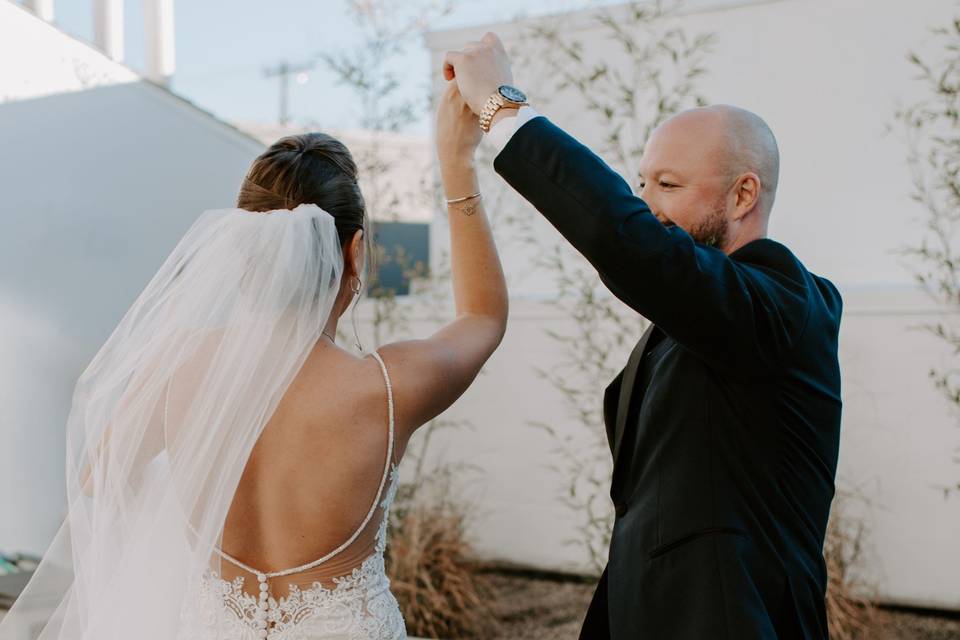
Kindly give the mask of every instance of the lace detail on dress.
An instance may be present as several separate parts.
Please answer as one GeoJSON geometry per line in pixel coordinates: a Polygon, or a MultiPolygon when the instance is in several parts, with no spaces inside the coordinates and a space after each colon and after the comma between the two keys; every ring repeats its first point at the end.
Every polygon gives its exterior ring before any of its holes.
{"type": "Polygon", "coordinates": [[[397,490],[397,465],[392,464],[388,491],[380,504],[383,509],[383,516],[377,532],[375,551],[349,574],[333,579],[335,586],[325,587],[317,581],[307,590],[290,584],[288,596],[277,599],[269,596],[265,620],[261,615],[258,599],[243,590],[244,576],[238,576],[231,581],[220,578],[215,571],[209,570],[200,577],[198,606],[186,606],[183,615],[182,631],[176,640],[211,640],[222,637],[238,640],[253,640],[263,638],[272,640],[401,640],[407,637],[400,608],[390,589],[390,581],[385,572],[384,559],[390,508],[397,490]]]}
{"type": "Polygon", "coordinates": [[[218,549],[223,558],[257,576],[260,583],[259,598],[244,591],[244,575],[227,582],[209,567],[202,575],[192,591],[197,597],[186,598],[181,611],[181,627],[176,640],[256,640],[405,640],[405,625],[398,603],[390,590],[384,563],[390,509],[398,489],[398,466],[393,459],[394,421],[392,388],[386,368],[377,351],[372,351],[383,373],[387,389],[389,429],[386,465],[378,494],[386,488],[379,505],[383,510],[377,532],[375,550],[347,575],[333,578],[334,587],[326,587],[316,580],[307,590],[291,583],[287,596],[276,599],[270,594],[266,578],[294,573],[316,565],[339,552],[359,534],[378,505],[376,498],[366,519],[346,543],[323,558],[296,568],[266,573],[247,566],[218,549]]]}

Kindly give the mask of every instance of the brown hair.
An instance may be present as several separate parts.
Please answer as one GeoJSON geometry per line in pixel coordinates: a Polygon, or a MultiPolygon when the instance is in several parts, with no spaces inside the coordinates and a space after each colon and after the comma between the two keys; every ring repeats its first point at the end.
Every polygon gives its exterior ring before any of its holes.
{"type": "Polygon", "coordinates": [[[374,258],[364,200],[358,184],[357,166],[348,148],[340,141],[325,133],[313,132],[280,138],[254,160],[240,188],[236,206],[249,211],[264,212],[279,209],[291,209],[301,204],[315,204],[333,216],[342,249],[357,230],[362,229],[368,259],[372,263],[374,258]]]}

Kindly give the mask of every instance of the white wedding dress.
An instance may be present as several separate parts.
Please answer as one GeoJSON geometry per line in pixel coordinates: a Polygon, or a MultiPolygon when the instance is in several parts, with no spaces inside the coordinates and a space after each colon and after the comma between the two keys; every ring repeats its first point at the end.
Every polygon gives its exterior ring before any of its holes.
{"type": "Polygon", "coordinates": [[[389,511],[397,489],[397,464],[393,461],[394,441],[394,418],[392,388],[387,370],[379,353],[372,351],[379,364],[386,384],[389,416],[387,457],[378,493],[364,521],[345,542],[323,557],[301,566],[274,572],[264,572],[240,562],[221,550],[217,550],[221,557],[250,574],[249,578],[259,581],[259,596],[244,591],[245,577],[241,575],[228,581],[211,569],[200,575],[199,600],[184,603],[183,626],[176,640],[218,640],[226,629],[230,640],[396,640],[406,638],[405,626],[397,601],[391,591],[384,564],[389,511]],[[322,566],[349,547],[371,521],[376,511],[379,518],[374,552],[348,574],[333,578],[334,586],[324,586],[320,581],[305,590],[291,583],[287,597],[274,598],[268,582],[271,578],[292,575],[322,566]]]}

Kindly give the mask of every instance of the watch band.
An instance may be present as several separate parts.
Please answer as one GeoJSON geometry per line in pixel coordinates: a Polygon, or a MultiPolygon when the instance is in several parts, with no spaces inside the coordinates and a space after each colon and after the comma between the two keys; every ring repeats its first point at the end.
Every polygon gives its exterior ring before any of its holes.
{"type": "Polygon", "coordinates": [[[479,117],[479,125],[484,133],[488,134],[493,117],[501,108],[505,107],[518,108],[525,105],[529,105],[529,102],[518,102],[510,101],[503,97],[499,90],[494,91],[488,98],[480,112],[479,117]]]}

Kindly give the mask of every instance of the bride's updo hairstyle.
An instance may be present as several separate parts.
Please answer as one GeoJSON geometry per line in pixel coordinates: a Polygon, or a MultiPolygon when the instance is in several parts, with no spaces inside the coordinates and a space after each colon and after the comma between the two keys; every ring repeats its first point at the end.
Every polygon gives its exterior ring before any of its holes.
{"type": "MultiPolygon", "coordinates": [[[[236,206],[249,211],[264,212],[280,209],[292,209],[301,204],[315,204],[333,216],[342,249],[357,230],[362,229],[366,252],[371,264],[374,258],[363,196],[359,188],[357,166],[350,152],[343,143],[327,134],[313,132],[282,137],[255,159],[241,185],[236,206]]],[[[372,265],[369,272],[374,273],[372,265]]]]}

